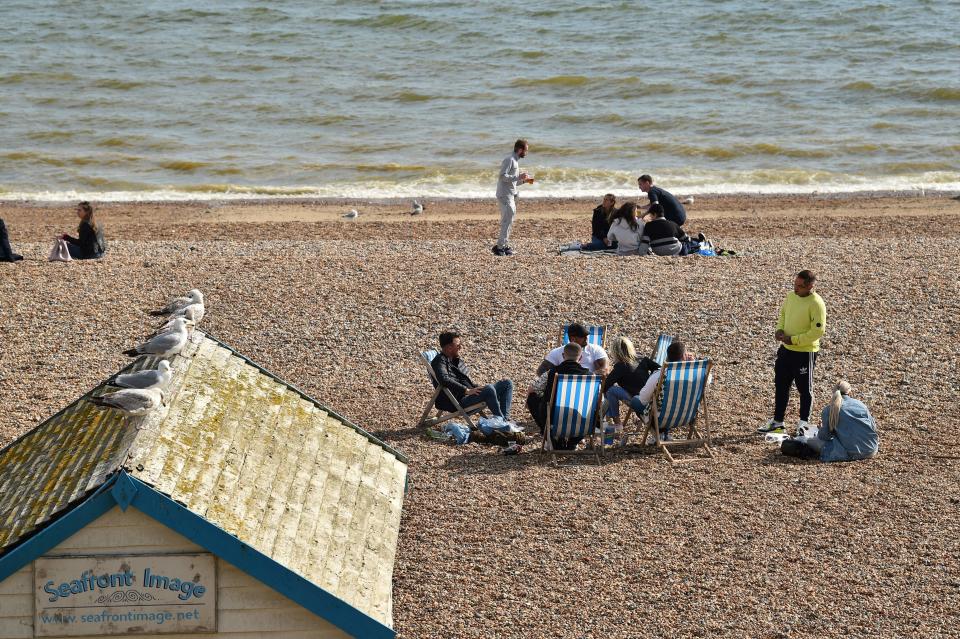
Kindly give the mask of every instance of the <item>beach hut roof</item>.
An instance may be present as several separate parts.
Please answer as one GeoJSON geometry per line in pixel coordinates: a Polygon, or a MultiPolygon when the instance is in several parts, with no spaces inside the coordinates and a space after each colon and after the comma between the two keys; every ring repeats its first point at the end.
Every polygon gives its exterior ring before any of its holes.
{"type": "MultiPolygon", "coordinates": [[[[211,336],[196,331],[182,354],[172,360],[173,378],[164,407],[137,418],[79,399],[0,451],[0,581],[113,506],[139,508],[350,633],[392,637],[392,577],[406,477],[406,457],[211,336]]],[[[157,361],[141,357],[129,370],[153,367],[157,361]]],[[[105,381],[87,395],[101,395],[109,386],[105,381]]]]}

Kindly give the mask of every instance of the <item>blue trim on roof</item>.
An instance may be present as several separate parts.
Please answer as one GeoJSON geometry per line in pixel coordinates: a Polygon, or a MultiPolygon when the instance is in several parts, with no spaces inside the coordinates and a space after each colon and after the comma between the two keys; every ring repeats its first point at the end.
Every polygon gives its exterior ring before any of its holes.
{"type": "Polygon", "coordinates": [[[394,639],[395,631],[241,541],[237,538],[159,492],[147,484],[121,471],[121,475],[133,483],[137,489],[131,505],[191,541],[203,547],[352,636],[373,639],[394,639]]]}
{"type": "Polygon", "coordinates": [[[22,544],[0,557],[0,582],[68,538],[118,504],[122,509],[132,506],[170,529],[232,564],[244,572],[352,636],[367,639],[394,639],[395,631],[260,552],[136,478],[121,470],[84,501],[22,544]]]}
{"type": "Polygon", "coordinates": [[[29,538],[18,545],[13,547],[0,557],[0,583],[33,560],[59,544],[110,510],[117,503],[110,489],[116,480],[114,476],[101,485],[96,491],[76,506],[29,538]]]}

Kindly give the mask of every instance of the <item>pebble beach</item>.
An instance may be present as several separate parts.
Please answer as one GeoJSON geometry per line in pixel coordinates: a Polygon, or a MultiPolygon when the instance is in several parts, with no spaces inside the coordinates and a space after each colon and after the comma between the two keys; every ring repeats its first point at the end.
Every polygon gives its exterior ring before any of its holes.
{"type": "MultiPolygon", "coordinates": [[[[521,199],[513,243],[518,255],[499,259],[490,253],[499,220],[493,200],[427,200],[423,216],[409,216],[409,200],[248,201],[95,204],[110,246],[103,261],[47,263],[53,237],[77,228],[72,203],[0,203],[11,241],[25,261],[0,267],[0,447],[8,444],[127,364],[122,350],[139,343],[157,322],[147,314],[171,296],[199,287],[208,301],[202,328],[408,455],[411,464],[394,578],[394,623],[399,638],[753,637],[956,637],[960,631],[960,416],[956,410],[960,384],[960,201],[950,195],[697,196],[685,228],[737,253],[736,257],[560,257],[558,244],[588,239],[593,199],[521,199]],[[716,459],[693,458],[671,466],[661,455],[638,451],[603,463],[541,464],[533,444],[514,457],[475,443],[459,447],[427,438],[416,424],[431,390],[418,354],[451,327],[464,335],[464,356],[478,382],[512,378],[516,387],[512,417],[533,431],[522,393],[563,324],[571,321],[605,325],[649,352],[659,332],[672,333],[716,366],[707,399],[716,459]],[[829,316],[814,388],[815,422],[837,380],[847,379],[878,421],[881,454],[871,461],[827,465],[784,458],[754,430],[772,414],[775,316],[797,270],[813,269],[829,316]],[[340,218],[351,207],[361,212],[355,221],[340,218]]],[[[786,419],[797,420],[795,393],[786,419]]]]}

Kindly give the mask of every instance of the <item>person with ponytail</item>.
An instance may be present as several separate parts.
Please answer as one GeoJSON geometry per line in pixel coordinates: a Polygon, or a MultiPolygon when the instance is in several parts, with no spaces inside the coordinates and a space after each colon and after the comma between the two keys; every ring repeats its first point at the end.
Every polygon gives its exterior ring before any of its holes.
{"type": "Polygon", "coordinates": [[[59,238],[66,241],[70,255],[73,259],[100,259],[106,251],[106,243],[104,238],[102,226],[96,221],[92,205],[85,201],[78,204],[76,212],[81,221],[78,227],[78,237],[74,238],[65,233],[59,238]]]}
{"type": "Polygon", "coordinates": [[[821,426],[815,438],[787,439],[780,445],[784,455],[809,458],[819,457],[821,461],[830,462],[868,459],[876,455],[879,449],[879,439],[874,418],[870,414],[866,406],[861,401],[850,397],[851,387],[846,381],[839,381],[830,402],[823,410],[821,416],[821,426]]]}

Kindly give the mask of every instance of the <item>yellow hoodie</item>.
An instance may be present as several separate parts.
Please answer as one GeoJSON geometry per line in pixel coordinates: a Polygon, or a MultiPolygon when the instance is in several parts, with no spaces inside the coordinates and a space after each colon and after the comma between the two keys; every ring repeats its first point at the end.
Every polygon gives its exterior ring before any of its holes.
{"type": "Polygon", "coordinates": [[[791,337],[792,345],[784,345],[789,350],[800,352],[817,352],[819,348],[819,339],[824,334],[826,325],[826,311],[823,299],[817,293],[812,292],[804,298],[799,296],[794,292],[790,292],[780,310],[777,329],[782,330],[791,337]]]}

